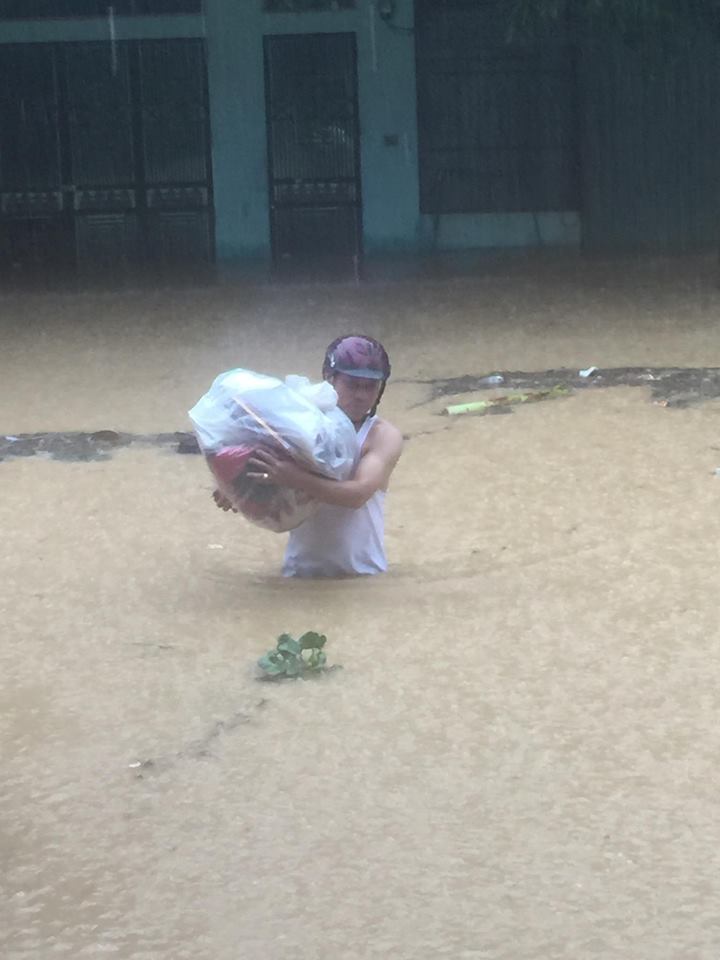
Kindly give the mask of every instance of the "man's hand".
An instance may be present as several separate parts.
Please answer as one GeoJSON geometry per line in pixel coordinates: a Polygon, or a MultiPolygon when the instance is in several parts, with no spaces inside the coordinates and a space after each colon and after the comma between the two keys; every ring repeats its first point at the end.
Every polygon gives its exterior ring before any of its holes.
{"type": "Polygon", "coordinates": [[[377,421],[373,427],[366,441],[358,464],[351,479],[341,481],[324,477],[304,468],[295,462],[265,448],[257,450],[248,461],[248,477],[262,484],[275,484],[296,489],[325,504],[358,510],[376,491],[387,489],[390,476],[402,452],[403,440],[401,433],[386,421],[377,421]]]}
{"type": "Polygon", "coordinates": [[[248,461],[246,476],[250,479],[266,484],[270,484],[300,490],[307,490],[308,481],[313,475],[310,471],[300,467],[297,463],[290,459],[278,456],[265,448],[259,448],[248,461]]]}
{"type": "Polygon", "coordinates": [[[238,512],[227,497],[224,496],[217,488],[212,495],[217,506],[224,511],[229,511],[238,512]]]}

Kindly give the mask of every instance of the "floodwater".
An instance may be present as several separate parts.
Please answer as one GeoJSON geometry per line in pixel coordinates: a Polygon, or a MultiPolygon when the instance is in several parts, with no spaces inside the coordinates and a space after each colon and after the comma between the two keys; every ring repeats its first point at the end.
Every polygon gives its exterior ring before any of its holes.
{"type": "Polygon", "coordinates": [[[322,286],[249,286],[146,292],[0,296],[0,434],[113,430],[142,436],[188,430],[185,413],[220,370],[241,365],[271,373],[316,373],[324,346],[339,332],[362,329],[385,340],[395,369],[382,409],[409,437],[388,498],[389,575],[360,581],[288,582],[278,576],[283,538],[214,509],[204,461],[164,445],[127,444],[100,461],[58,461],[42,455],[0,461],[0,737],[0,956],[5,960],[112,958],[116,960],[586,960],[715,960],[720,952],[719,670],[720,402],[709,395],[678,407],[655,401],[649,386],[593,386],[496,416],[439,417],[450,397],[434,397],[430,380],[508,370],[720,366],[720,297],[708,262],[586,264],[519,260],[470,276],[322,286]],[[344,668],[314,681],[264,685],[253,678],[253,664],[281,632],[326,632],[328,660],[344,668]]]}

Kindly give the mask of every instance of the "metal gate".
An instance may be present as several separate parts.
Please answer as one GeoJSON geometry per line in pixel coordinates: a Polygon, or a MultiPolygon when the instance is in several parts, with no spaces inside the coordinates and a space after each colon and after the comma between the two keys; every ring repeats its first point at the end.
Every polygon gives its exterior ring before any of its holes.
{"type": "Polygon", "coordinates": [[[47,46],[0,46],[0,264],[5,272],[23,271],[35,275],[39,270],[61,269],[73,260],[69,240],[71,226],[63,185],[63,167],[60,142],[58,74],[55,50],[47,46]]]}
{"type": "Polygon", "coordinates": [[[274,264],[280,267],[358,263],[361,250],[361,209],[356,49],[354,34],[273,35],[265,38],[265,62],[271,233],[274,264]]]}
{"type": "Polygon", "coordinates": [[[574,52],[562,22],[532,36],[509,37],[513,5],[502,0],[416,0],[416,38],[420,195],[421,211],[430,214],[562,211],[579,209],[578,126],[574,52]]]}
{"type": "Polygon", "coordinates": [[[74,43],[1,46],[0,55],[0,266],[8,273],[34,278],[76,270],[83,276],[120,280],[124,275],[202,272],[213,259],[212,205],[205,61],[201,40],[160,40],[117,43],[74,43]]]}

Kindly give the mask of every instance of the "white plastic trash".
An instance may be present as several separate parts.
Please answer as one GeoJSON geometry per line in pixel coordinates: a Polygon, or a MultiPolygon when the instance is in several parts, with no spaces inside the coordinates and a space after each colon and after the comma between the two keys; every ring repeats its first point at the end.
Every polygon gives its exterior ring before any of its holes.
{"type": "Polygon", "coordinates": [[[357,434],[351,421],[337,405],[337,394],[329,382],[314,384],[305,377],[289,376],[286,381],[243,369],[234,369],[218,376],[209,390],[188,413],[203,453],[214,453],[225,447],[276,440],[292,455],[329,477],[340,480],[347,479],[352,471],[357,453],[357,434]]]}
{"type": "Polygon", "coordinates": [[[317,512],[319,504],[302,491],[260,481],[250,468],[254,452],[259,448],[270,449],[276,456],[293,458],[307,469],[334,480],[349,479],[359,453],[355,426],[337,404],[337,393],[329,382],[313,383],[304,377],[291,376],[285,381],[243,369],[234,369],[218,376],[208,391],[189,412],[198,442],[217,485],[217,491],[229,506],[257,525],[280,533],[294,529],[317,512]]]}

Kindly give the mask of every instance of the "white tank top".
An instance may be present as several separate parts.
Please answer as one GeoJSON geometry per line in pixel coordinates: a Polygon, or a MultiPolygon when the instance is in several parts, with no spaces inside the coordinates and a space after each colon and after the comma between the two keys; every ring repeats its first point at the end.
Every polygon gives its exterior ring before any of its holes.
{"type": "MultiPolygon", "coordinates": [[[[377,491],[364,505],[357,509],[321,504],[317,513],[294,530],[290,532],[282,572],[285,577],[327,577],[364,574],[368,575],[386,572],[387,566],[384,545],[384,491],[377,491]]],[[[371,417],[364,422],[358,432],[358,450],[361,450],[377,417],[371,417]]]]}

